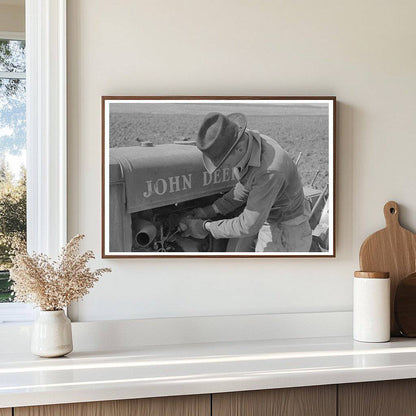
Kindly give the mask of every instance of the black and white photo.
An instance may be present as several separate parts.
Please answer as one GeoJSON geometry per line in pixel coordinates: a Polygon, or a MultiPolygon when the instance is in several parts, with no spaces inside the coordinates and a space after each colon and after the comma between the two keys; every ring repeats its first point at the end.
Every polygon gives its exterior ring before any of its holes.
{"type": "Polygon", "coordinates": [[[331,257],[335,255],[334,239],[335,97],[103,97],[103,230],[103,257],[199,256],[203,257],[262,256],[324,256],[331,257]]]}

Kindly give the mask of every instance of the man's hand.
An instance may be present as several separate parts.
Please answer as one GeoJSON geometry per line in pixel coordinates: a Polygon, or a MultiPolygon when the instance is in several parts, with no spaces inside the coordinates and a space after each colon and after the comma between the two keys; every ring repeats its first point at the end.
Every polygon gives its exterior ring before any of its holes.
{"type": "Polygon", "coordinates": [[[200,219],[185,218],[181,220],[180,227],[183,231],[183,237],[191,237],[199,239],[203,239],[210,233],[205,229],[204,225],[204,221],[200,219]]]}
{"type": "Polygon", "coordinates": [[[195,208],[192,210],[190,212],[193,217],[194,218],[203,219],[207,219],[215,217],[217,214],[212,204],[208,206],[195,208]]]}

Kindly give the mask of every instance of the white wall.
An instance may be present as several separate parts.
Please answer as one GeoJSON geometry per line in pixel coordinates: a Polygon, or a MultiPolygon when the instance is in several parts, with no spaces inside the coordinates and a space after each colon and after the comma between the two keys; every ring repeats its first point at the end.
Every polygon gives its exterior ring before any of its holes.
{"type": "Polygon", "coordinates": [[[338,97],[337,180],[337,259],[169,259],[96,260],[95,265],[112,267],[113,273],[104,277],[85,300],[72,310],[73,317],[84,320],[178,316],[351,310],[351,278],[358,265],[358,250],[363,239],[370,233],[384,226],[383,204],[392,198],[402,206],[402,223],[416,231],[416,169],[414,164],[416,147],[416,26],[414,22],[416,3],[412,0],[397,2],[378,0],[325,1],[241,0],[178,0],[171,2],[160,0],[68,0],[69,174],[69,236],[79,232],[86,234],[85,246],[94,250],[99,258],[101,238],[100,229],[100,95],[334,95],[338,97]]]}
{"type": "Polygon", "coordinates": [[[15,4],[12,2],[5,2],[8,4],[1,4],[4,2],[0,1],[0,32],[25,32],[25,21],[24,2],[20,1],[16,1],[15,4]]]}

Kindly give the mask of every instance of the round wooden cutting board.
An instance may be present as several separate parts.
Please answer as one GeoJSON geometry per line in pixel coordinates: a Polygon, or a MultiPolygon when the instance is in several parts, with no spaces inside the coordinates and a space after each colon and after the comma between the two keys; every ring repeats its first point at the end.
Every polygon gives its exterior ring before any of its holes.
{"type": "Polygon", "coordinates": [[[401,226],[399,220],[399,207],[396,202],[390,201],[385,204],[384,209],[384,214],[387,227],[369,236],[362,244],[359,257],[361,271],[376,271],[389,272],[391,281],[391,307],[390,311],[391,321],[391,335],[400,335],[399,329],[395,321],[394,314],[394,302],[397,286],[400,280],[404,278],[416,270],[416,234],[412,233],[401,226]]]}

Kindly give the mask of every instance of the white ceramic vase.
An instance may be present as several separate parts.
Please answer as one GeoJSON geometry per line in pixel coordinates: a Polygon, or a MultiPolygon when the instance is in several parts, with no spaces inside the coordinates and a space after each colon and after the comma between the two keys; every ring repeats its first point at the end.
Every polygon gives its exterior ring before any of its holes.
{"type": "Polygon", "coordinates": [[[31,347],[32,353],[41,357],[46,357],[50,358],[63,356],[69,353],[73,350],[71,322],[62,309],[57,311],[40,311],[38,316],[34,323],[33,328],[31,347]]]}

